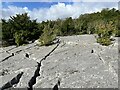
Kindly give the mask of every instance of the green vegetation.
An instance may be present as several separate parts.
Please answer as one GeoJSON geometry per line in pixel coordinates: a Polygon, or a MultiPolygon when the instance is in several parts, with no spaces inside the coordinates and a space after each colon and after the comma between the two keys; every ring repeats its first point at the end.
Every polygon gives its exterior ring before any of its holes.
{"type": "Polygon", "coordinates": [[[102,45],[103,45],[107,46],[111,44],[111,40],[110,37],[113,36],[118,36],[116,35],[117,33],[116,32],[117,30],[113,23],[113,21],[108,22],[102,21],[98,21],[97,25],[96,26],[98,37],[97,42],[101,44],[102,45]]]}
{"type": "Polygon", "coordinates": [[[0,21],[0,42],[2,38],[2,23],[0,21]]]}
{"type": "Polygon", "coordinates": [[[15,32],[14,36],[15,40],[15,42],[17,45],[18,46],[19,46],[25,43],[25,41],[24,37],[25,37],[23,32],[15,32]]]}
{"type": "Polygon", "coordinates": [[[10,17],[11,18],[7,21],[3,19],[2,20],[2,39],[5,44],[10,45],[14,44],[18,45],[18,46],[26,43],[29,41],[37,39],[41,42],[41,45],[48,45],[52,44],[52,42],[56,37],[57,36],[77,35],[84,34],[98,34],[97,42],[101,44],[102,45],[106,45],[106,46],[111,44],[111,40],[110,38],[111,36],[115,36],[119,37],[120,35],[120,21],[119,23],[120,17],[120,11],[113,8],[114,9],[110,9],[106,8],[107,9],[104,9],[100,12],[93,13],[89,14],[80,15],[79,18],[75,19],[73,19],[70,17],[63,20],[62,19],[58,19],[55,21],[44,21],[40,23],[36,22],[36,20],[30,20],[30,17],[28,17],[27,13],[23,14],[17,14],[16,16],[10,17]]]}
{"type": "Polygon", "coordinates": [[[7,21],[3,19],[2,20],[2,33],[3,37],[2,35],[2,40],[7,42],[7,43],[11,45],[12,44],[17,44],[18,46],[24,44],[25,42],[26,40],[26,42],[30,40],[36,39],[41,35],[41,31],[39,30],[38,25],[36,21],[37,20],[30,20],[30,16],[29,18],[26,12],[25,14],[17,14],[16,16],[10,17],[11,18],[7,21]]]}
{"type": "Polygon", "coordinates": [[[111,42],[110,38],[106,37],[100,37],[102,38],[98,38],[97,41],[99,43],[102,45],[103,45],[107,46],[111,44],[111,42]]]}
{"type": "Polygon", "coordinates": [[[41,46],[46,45],[46,46],[52,44],[54,39],[56,38],[56,36],[53,31],[53,30],[50,29],[50,31],[48,28],[44,28],[43,30],[43,34],[40,36],[39,41],[41,46]]]}

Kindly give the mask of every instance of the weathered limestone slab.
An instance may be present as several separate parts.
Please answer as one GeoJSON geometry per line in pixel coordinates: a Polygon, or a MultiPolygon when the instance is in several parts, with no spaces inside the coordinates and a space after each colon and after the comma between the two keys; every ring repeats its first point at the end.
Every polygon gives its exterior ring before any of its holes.
{"type": "MultiPolygon", "coordinates": [[[[36,88],[52,88],[56,83],[59,77],[60,79],[61,77],[61,88],[117,88],[118,86],[118,42],[118,38],[115,38],[114,44],[111,45],[107,47],[99,45],[96,41],[94,35],[78,35],[76,36],[70,36],[60,37],[61,42],[57,49],[49,56],[47,57],[45,61],[42,62],[41,70],[40,71],[40,75],[37,79],[36,84],[33,86],[36,88]],[[90,52],[93,50],[93,53],[90,52]]],[[[0,82],[0,86],[1,86],[10,80],[20,72],[23,71],[24,73],[20,80],[20,83],[15,87],[24,88],[22,87],[27,87],[28,82],[33,75],[37,65],[37,61],[39,61],[55,47],[57,45],[53,45],[46,47],[44,46],[40,47],[35,45],[37,44],[34,43],[23,46],[17,47],[8,47],[4,48],[5,51],[9,50],[9,53],[5,52],[2,52],[3,58],[12,53],[16,54],[5,61],[1,63],[0,64],[0,80],[2,80],[2,82],[0,82]],[[29,58],[25,57],[25,53],[28,53],[30,57],[29,58]],[[20,51],[19,53],[15,53],[15,52],[20,51]]]]}

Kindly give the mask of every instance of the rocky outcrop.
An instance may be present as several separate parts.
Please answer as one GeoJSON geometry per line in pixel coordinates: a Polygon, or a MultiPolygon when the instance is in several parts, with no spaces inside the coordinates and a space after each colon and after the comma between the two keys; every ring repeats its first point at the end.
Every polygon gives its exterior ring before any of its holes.
{"type": "Polygon", "coordinates": [[[46,59],[54,50],[58,47],[60,43],[59,38],[57,42],[58,43],[56,47],[49,52],[45,57],[40,60],[40,62],[37,62],[38,64],[37,68],[34,73],[34,74],[30,80],[29,80],[28,85],[28,87],[29,85],[28,90],[33,90],[33,85],[36,84],[36,80],[39,75],[40,77],[40,72],[39,74],[40,70],[40,69],[42,61],[46,59]]]}
{"type": "Polygon", "coordinates": [[[2,80],[2,82],[0,82],[0,86],[2,86],[9,81],[16,75],[20,73],[20,72],[24,72],[19,82],[15,88],[25,88],[29,87],[28,83],[32,78],[33,77],[38,76],[36,79],[36,83],[31,87],[36,88],[53,88],[58,80],[58,78],[61,78],[60,88],[112,88],[117,88],[118,86],[118,38],[115,38],[114,44],[111,45],[107,47],[106,46],[102,46],[97,43],[95,38],[94,35],[80,35],[76,36],[71,36],[59,37],[61,42],[60,42],[59,46],[58,44],[54,44],[50,46],[44,46],[40,47],[36,45],[36,43],[29,44],[25,46],[22,46],[13,48],[14,46],[3,48],[3,51],[1,52],[0,53],[2,56],[0,61],[2,61],[0,64],[0,74],[1,72],[0,80],[2,80]],[[2,60],[10,55],[12,55],[11,53],[14,53],[14,55],[3,61],[2,60]],[[26,57],[25,53],[29,53],[29,58],[26,57]],[[42,63],[41,66],[36,63],[38,62],[39,64],[42,59],[42,63]],[[4,51],[8,51],[9,53],[8,53],[4,51]]]}

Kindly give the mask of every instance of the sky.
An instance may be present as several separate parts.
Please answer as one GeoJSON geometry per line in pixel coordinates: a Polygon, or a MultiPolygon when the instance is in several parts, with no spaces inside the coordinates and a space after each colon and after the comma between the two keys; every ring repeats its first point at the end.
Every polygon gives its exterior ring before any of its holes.
{"type": "Polygon", "coordinates": [[[114,8],[118,9],[118,2],[2,2],[2,17],[0,18],[9,19],[10,16],[13,16],[17,14],[21,14],[27,12],[28,14],[31,18],[32,19],[37,19],[38,22],[49,20],[57,20],[58,18],[63,19],[68,17],[77,18],[82,14],[89,13],[97,12],[102,10],[104,8],[114,8]]]}

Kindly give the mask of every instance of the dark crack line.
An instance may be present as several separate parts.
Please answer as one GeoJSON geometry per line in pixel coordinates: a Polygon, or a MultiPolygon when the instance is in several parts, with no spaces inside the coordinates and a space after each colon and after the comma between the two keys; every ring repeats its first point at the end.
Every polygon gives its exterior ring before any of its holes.
{"type": "Polygon", "coordinates": [[[40,74],[39,71],[40,73],[40,69],[42,61],[46,59],[54,50],[58,47],[60,43],[59,38],[57,42],[58,43],[55,48],[52,49],[45,57],[40,60],[40,62],[37,62],[38,64],[37,68],[34,73],[34,74],[30,80],[29,79],[28,86],[30,86],[26,89],[30,90],[33,90],[33,85],[37,84],[36,83],[36,78],[41,75],[40,74]]]}
{"type": "Polygon", "coordinates": [[[49,56],[50,56],[51,53],[58,47],[60,43],[59,38],[57,42],[58,42],[58,43],[54,49],[52,50],[50,50],[52,51],[48,53],[45,57],[40,60],[40,62],[41,62],[47,58],[49,56]]]}
{"type": "MultiPolygon", "coordinates": [[[[33,46],[31,46],[26,48],[22,50],[23,49],[16,51],[16,52],[11,55],[0,61],[0,63],[5,61],[9,59],[10,57],[15,56],[13,54],[18,54],[22,51],[24,51],[33,47],[38,45],[36,44],[33,46]]],[[[44,57],[41,61],[45,60],[54,50],[58,47],[60,43],[59,42],[59,38],[57,42],[59,44],[49,53],[44,57]]],[[[16,48],[15,46],[14,48],[10,49],[6,52],[8,52],[8,51],[13,49],[16,48]]]]}
{"type": "Polygon", "coordinates": [[[11,51],[13,49],[17,48],[17,46],[14,47],[6,51],[7,52],[11,51]]]}
{"type": "Polygon", "coordinates": [[[8,52],[15,48],[18,48],[16,46],[6,51],[0,52],[3,53],[5,52],[10,53],[8,52]]]}
{"type": "Polygon", "coordinates": [[[7,60],[11,57],[14,56],[12,52],[12,55],[9,56],[0,61],[1,64],[2,62],[7,60]]]}
{"type": "Polygon", "coordinates": [[[22,51],[24,51],[31,48],[35,46],[37,46],[37,44],[34,45],[29,47],[27,47],[27,48],[16,51],[15,53],[18,54],[22,51]]]}
{"type": "MultiPolygon", "coordinates": [[[[31,46],[22,50],[22,49],[15,52],[16,53],[11,53],[13,54],[9,56],[0,61],[0,63],[1,63],[7,60],[11,57],[15,55],[15,54],[19,54],[21,51],[25,51],[25,50],[33,47],[36,46],[36,45],[32,46],[31,46]]],[[[7,52],[8,52],[8,51],[7,50],[7,52]]]]}
{"type": "Polygon", "coordinates": [[[1,87],[1,90],[7,89],[13,87],[13,85],[17,85],[19,83],[21,76],[22,78],[23,72],[22,72],[20,73],[16,76],[17,77],[11,78],[13,79],[9,81],[1,87]]]}
{"type": "MultiPolygon", "coordinates": [[[[40,69],[42,61],[46,59],[54,50],[58,47],[60,43],[59,38],[57,42],[58,43],[55,48],[52,49],[45,57],[40,60],[40,62],[37,62],[38,64],[37,68],[34,73],[33,77],[29,80],[28,85],[28,87],[29,85],[28,90],[33,90],[33,85],[36,84],[36,78],[41,75],[40,74],[39,71],[40,73],[40,69]]],[[[18,84],[20,80],[21,76],[22,78],[23,72],[22,72],[20,73],[10,81],[9,81],[1,87],[1,90],[2,90],[13,87],[13,85],[18,84]]],[[[13,54],[7,57],[1,61],[0,62],[0,63],[4,61],[13,56],[14,56],[14,53],[11,53],[13,54]]],[[[18,50],[20,51],[15,51],[19,53],[19,52],[23,50],[18,50]]],[[[30,46],[29,48],[31,48],[30,46]]],[[[27,47],[26,49],[28,49],[27,47]]],[[[35,45],[34,44],[34,46],[35,46],[35,45]]]]}
{"type": "Polygon", "coordinates": [[[99,60],[100,60],[105,64],[104,58],[103,60],[102,57],[98,54],[97,54],[99,58],[99,60]]]}
{"type": "Polygon", "coordinates": [[[102,58],[98,53],[99,60],[100,60],[107,66],[108,66],[108,70],[114,74],[116,76],[118,76],[117,73],[113,67],[109,64],[107,64],[105,60],[103,59],[102,58]]]}
{"type": "Polygon", "coordinates": [[[30,80],[29,79],[28,86],[30,86],[26,89],[31,90],[33,90],[33,85],[36,84],[36,78],[41,75],[40,74],[39,72],[40,72],[41,63],[36,62],[38,63],[38,64],[37,68],[34,73],[34,74],[30,80]]]}

